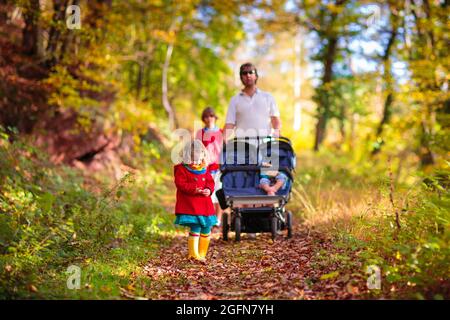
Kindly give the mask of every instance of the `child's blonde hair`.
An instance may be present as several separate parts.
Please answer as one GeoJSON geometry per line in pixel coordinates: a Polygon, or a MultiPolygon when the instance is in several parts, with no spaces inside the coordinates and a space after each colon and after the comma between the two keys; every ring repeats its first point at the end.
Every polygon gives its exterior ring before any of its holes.
{"type": "Polygon", "coordinates": [[[189,164],[193,162],[195,158],[198,158],[195,156],[200,156],[201,161],[202,159],[207,164],[209,164],[209,159],[207,150],[201,141],[197,139],[192,140],[194,141],[187,142],[181,151],[180,156],[182,160],[183,163],[189,164]]]}

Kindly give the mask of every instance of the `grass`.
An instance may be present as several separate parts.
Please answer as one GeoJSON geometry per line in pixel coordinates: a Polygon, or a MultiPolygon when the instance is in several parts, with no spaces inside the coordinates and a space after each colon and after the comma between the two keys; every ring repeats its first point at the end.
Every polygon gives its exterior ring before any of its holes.
{"type": "MultiPolygon", "coordinates": [[[[450,212],[449,208],[450,200],[448,190],[435,184],[431,187],[421,183],[425,178],[417,173],[414,179],[408,176],[409,183],[391,181],[387,167],[372,168],[370,176],[363,172],[352,172],[353,163],[347,158],[335,159],[331,154],[323,154],[314,158],[314,164],[309,163],[310,158],[301,159],[297,162],[304,164],[298,173],[293,192],[293,211],[302,212],[301,217],[306,226],[330,237],[334,244],[334,252],[328,252],[318,259],[322,266],[338,264],[339,268],[363,272],[369,266],[374,265],[380,268],[382,275],[382,290],[374,290],[369,297],[431,299],[449,298],[450,284],[448,277],[450,258],[450,212]],[[397,228],[395,221],[395,211],[399,212],[401,229],[397,228]],[[391,182],[396,187],[391,190],[391,182]]],[[[427,178],[433,179],[432,175],[427,178]]]]}
{"type": "Polygon", "coordinates": [[[140,171],[123,176],[121,180],[115,183],[100,177],[84,178],[82,172],[66,167],[52,165],[41,152],[20,139],[15,139],[12,144],[5,132],[0,133],[0,240],[0,297],[6,299],[26,299],[49,298],[114,299],[123,298],[123,290],[137,296],[143,292],[147,278],[139,275],[140,266],[157,253],[159,248],[168,244],[175,231],[172,222],[173,216],[167,213],[171,205],[159,196],[169,194],[170,168],[156,171],[155,167],[164,163],[165,159],[156,159],[153,163],[143,164],[140,171]],[[69,266],[80,267],[80,290],[68,289],[67,282],[72,274],[67,272],[69,266]],[[157,192],[151,192],[155,183],[159,186],[157,192]]]}

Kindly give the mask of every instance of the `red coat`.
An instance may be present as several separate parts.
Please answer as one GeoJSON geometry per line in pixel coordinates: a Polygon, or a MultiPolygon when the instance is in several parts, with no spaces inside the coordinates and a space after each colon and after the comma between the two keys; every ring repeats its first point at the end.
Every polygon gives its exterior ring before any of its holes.
{"type": "Polygon", "coordinates": [[[204,174],[196,174],[191,172],[181,164],[174,166],[174,172],[175,184],[177,189],[176,196],[175,214],[184,214],[210,216],[215,214],[215,210],[210,196],[207,197],[201,194],[197,194],[195,191],[198,187],[203,189],[208,188],[213,194],[214,188],[214,181],[208,169],[204,174]]]}

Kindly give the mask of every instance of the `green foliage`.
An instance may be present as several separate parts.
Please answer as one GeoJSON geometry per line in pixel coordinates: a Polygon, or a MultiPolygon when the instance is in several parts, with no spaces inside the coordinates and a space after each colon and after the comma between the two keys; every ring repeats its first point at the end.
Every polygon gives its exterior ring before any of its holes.
{"type": "MultiPolygon", "coordinates": [[[[2,128],[0,134],[0,268],[0,296],[4,298],[33,297],[34,289],[29,291],[31,286],[46,295],[45,290],[55,291],[54,296],[77,294],[65,288],[67,277],[63,270],[72,264],[82,267],[86,283],[97,278],[99,273],[112,271],[118,260],[125,268],[127,260],[136,263],[145,258],[151,248],[143,246],[144,242],[154,241],[160,237],[161,233],[172,229],[171,218],[161,206],[154,204],[154,198],[148,195],[147,186],[135,186],[132,175],[127,175],[113,187],[108,189],[100,196],[86,190],[79,173],[70,168],[52,166],[39,150],[25,143],[17,136],[8,135],[2,128]],[[94,261],[98,268],[88,266],[94,261]],[[59,281],[58,285],[53,287],[55,281],[59,281]],[[136,202],[136,193],[140,198],[136,202]],[[130,252],[132,247],[136,252],[130,252]]],[[[118,296],[118,283],[112,283],[114,277],[100,285],[89,284],[103,296],[118,296]],[[103,292],[99,289],[105,284],[116,287],[114,292],[103,292]]]]}
{"type": "MultiPolygon", "coordinates": [[[[345,76],[339,77],[326,85],[315,94],[320,95],[320,90],[327,90],[330,96],[330,118],[336,118],[342,121],[346,121],[349,119],[349,115],[353,115],[357,114],[363,116],[368,114],[367,106],[370,104],[370,92],[374,90],[374,86],[370,79],[370,75],[366,75],[362,76],[345,76]]],[[[321,99],[316,96],[317,101],[321,99]]]]}
{"type": "MultiPolygon", "coordinates": [[[[448,262],[450,258],[450,214],[450,196],[448,190],[439,195],[435,192],[420,188],[408,199],[415,204],[402,212],[402,228],[397,235],[398,239],[394,239],[394,230],[392,226],[392,217],[384,217],[384,227],[378,235],[383,241],[371,241],[366,244],[375,250],[377,254],[383,257],[382,265],[386,278],[386,285],[390,284],[401,288],[411,287],[410,292],[419,292],[424,296],[433,297],[428,295],[435,292],[434,286],[442,286],[441,291],[445,289],[445,283],[448,277],[448,262]]],[[[445,290],[438,293],[445,294],[445,290]]]]}
{"type": "Polygon", "coordinates": [[[414,173],[415,183],[396,183],[392,193],[388,172],[383,172],[380,167],[374,166],[364,172],[359,171],[360,163],[349,161],[347,156],[334,156],[323,151],[321,157],[317,158],[313,165],[304,160],[303,166],[296,179],[294,189],[299,191],[306,190],[305,194],[294,192],[294,201],[292,209],[296,210],[296,205],[303,204],[298,210],[302,210],[306,222],[332,236],[340,253],[320,253],[323,265],[333,265],[338,261],[339,271],[349,267],[355,272],[364,274],[366,266],[375,265],[380,268],[382,277],[382,290],[369,290],[368,295],[372,297],[413,298],[423,298],[432,299],[448,296],[448,269],[450,258],[450,194],[448,187],[450,168],[437,169],[433,174],[414,173]],[[394,215],[394,210],[399,210],[401,229],[396,228],[394,215]],[[329,221],[321,222],[324,215],[330,216],[329,221]],[[396,209],[389,200],[392,194],[396,209]]]}

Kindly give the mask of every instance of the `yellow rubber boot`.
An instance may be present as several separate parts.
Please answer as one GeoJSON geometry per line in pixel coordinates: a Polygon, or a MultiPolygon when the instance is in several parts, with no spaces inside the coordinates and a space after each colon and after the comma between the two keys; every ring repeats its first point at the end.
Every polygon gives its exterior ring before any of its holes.
{"type": "Polygon", "coordinates": [[[200,260],[204,260],[200,257],[198,247],[199,249],[199,235],[190,233],[188,239],[188,258],[193,259],[200,260]]]}
{"type": "Polygon", "coordinates": [[[199,254],[201,258],[206,258],[206,256],[208,249],[210,241],[210,235],[209,233],[207,234],[202,234],[200,235],[199,244],[199,254]]]}

